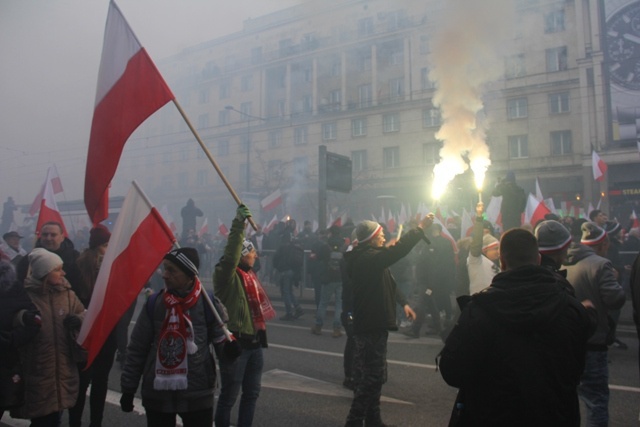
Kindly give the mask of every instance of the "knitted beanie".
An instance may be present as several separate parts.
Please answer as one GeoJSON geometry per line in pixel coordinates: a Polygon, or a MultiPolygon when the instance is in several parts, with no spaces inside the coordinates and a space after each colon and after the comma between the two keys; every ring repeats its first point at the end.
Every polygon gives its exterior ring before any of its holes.
{"type": "Polygon", "coordinates": [[[255,248],[253,244],[250,240],[244,239],[242,247],[241,255],[244,256],[248,255],[252,250],[255,250],[255,248]]]}
{"type": "Polygon", "coordinates": [[[186,247],[175,249],[166,254],[163,259],[170,261],[178,267],[188,276],[192,278],[198,275],[199,261],[199,256],[196,248],[186,247]]]}
{"type": "Polygon", "coordinates": [[[590,246],[597,245],[604,241],[607,235],[604,229],[600,228],[594,223],[588,222],[583,223],[581,228],[582,232],[582,235],[580,243],[586,245],[590,246]]]}
{"type": "Polygon", "coordinates": [[[559,222],[554,220],[547,220],[539,223],[534,233],[538,241],[539,252],[544,253],[559,251],[567,247],[571,242],[571,236],[569,230],[559,222]]]}
{"type": "Polygon", "coordinates": [[[621,229],[621,224],[616,221],[608,221],[604,224],[604,228],[607,234],[613,236],[617,234],[621,229]]]}
{"type": "Polygon", "coordinates": [[[111,234],[107,227],[101,224],[99,224],[90,230],[89,247],[90,249],[94,249],[108,242],[111,236],[111,234]]]}
{"type": "Polygon", "coordinates": [[[356,233],[357,239],[360,244],[367,242],[382,231],[382,228],[380,224],[374,221],[364,220],[356,227],[356,233]]]}
{"type": "Polygon", "coordinates": [[[490,234],[486,234],[483,236],[482,249],[483,251],[491,248],[496,247],[499,245],[499,241],[493,236],[490,234]]]}
{"type": "Polygon", "coordinates": [[[31,271],[31,275],[35,278],[39,280],[43,279],[48,274],[56,268],[63,265],[63,261],[58,255],[43,248],[35,248],[28,254],[29,263],[31,271]]]}

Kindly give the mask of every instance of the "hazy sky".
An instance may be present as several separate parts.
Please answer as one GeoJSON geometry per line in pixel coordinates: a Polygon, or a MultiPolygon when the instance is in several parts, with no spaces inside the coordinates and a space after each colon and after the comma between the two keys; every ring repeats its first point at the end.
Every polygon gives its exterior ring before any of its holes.
{"type": "MultiPolygon", "coordinates": [[[[65,200],[82,199],[86,157],[104,29],[109,0],[0,0],[0,181],[0,204],[10,195],[18,204],[31,203],[45,178],[46,170],[51,163],[56,163],[65,191],[65,200]]],[[[240,30],[244,20],[304,2],[303,0],[117,0],[118,5],[141,43],[156,62],[188,46],[240,30]]]]}

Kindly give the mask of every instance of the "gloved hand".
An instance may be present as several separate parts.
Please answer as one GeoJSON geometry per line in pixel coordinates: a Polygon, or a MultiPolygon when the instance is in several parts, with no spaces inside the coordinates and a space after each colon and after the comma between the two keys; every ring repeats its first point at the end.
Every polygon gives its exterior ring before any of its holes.
{"type": "Polygon", "coordinates": [[[235,339],[229,341],[228,340],[223,343],[223,352],[225,356],[228,360],[234,360],[241,355],[242,349],[239,342],[235,339]]]}
{"type": "Polygon", "coordinates": [[[23,313],[22,320],[23,324],[28,327],[35,327],[39,328],[41,326],[42,322],[39,312],[35,311],[26,311],[23,313]]]}
{"type": "Polygon", "coordinates": [[[122,395],[120,401],[120,405],[123,412],[132,412],[134,408],[134,393],[122,393],[122,395]]]}
{"type": "Polygon", "coordinates": [[[82,322],[80,318],[76,315],[72,314],[68,314],[64,319],[63,322],[64,327],[70,330],[79,330],[81,326],[82,322]]]}
{"type": "Polygon", "coordinates": [[[243,222],[248,218],[252,216],[251,212],[250,211],[246,205],[242,204],[240,205],[239,205],[236,211],[236,215],[235,219],[243,222]]]}

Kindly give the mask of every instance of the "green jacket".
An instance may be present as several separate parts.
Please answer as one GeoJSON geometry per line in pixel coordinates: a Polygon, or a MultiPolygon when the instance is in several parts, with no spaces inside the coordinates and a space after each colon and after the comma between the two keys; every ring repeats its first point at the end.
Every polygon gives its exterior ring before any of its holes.
{"type": "MultiPolygon", "coordinates": [[[[214,290],[215,295],[219,298],[226,307],[228,312],[229,320],[227,328],[235,334],[240,333],[241,336],[256,336],[257,332],[254,327],[250,310],[247,298],[241,278],[236,269],[240,262],[241,257],[242,245],[244,238],[244,221],[239,221],[234,218],[232,223],[227,242],[224,250],[224,254],[220,261],[215,267],[213,278],[214,290]]],[[[262,345],[266,348],[266,337],[261,337],[262,345]]]]}

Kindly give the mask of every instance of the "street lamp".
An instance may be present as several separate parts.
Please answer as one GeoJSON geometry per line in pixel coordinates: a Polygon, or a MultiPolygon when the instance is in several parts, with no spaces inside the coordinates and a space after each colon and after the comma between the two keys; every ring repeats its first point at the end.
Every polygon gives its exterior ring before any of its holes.
{"type": "Polygon", "coordinates": [[[244,112],[245,111],[237,110],[233,105],[228,105],[224,107],[227,110],[234,111],[238,113],[247,118],[247,133],[246,156],[246,166],[245,170],[246,186],[246,192],[249,193],[251,189],[251,185],[250,181],[251,177],[250,168],[250,161],[251,139],[251,134],[250,129],[251,119],[256,119],[266,121],[266,119],[261,117],[251,115],[244,112]]]}

